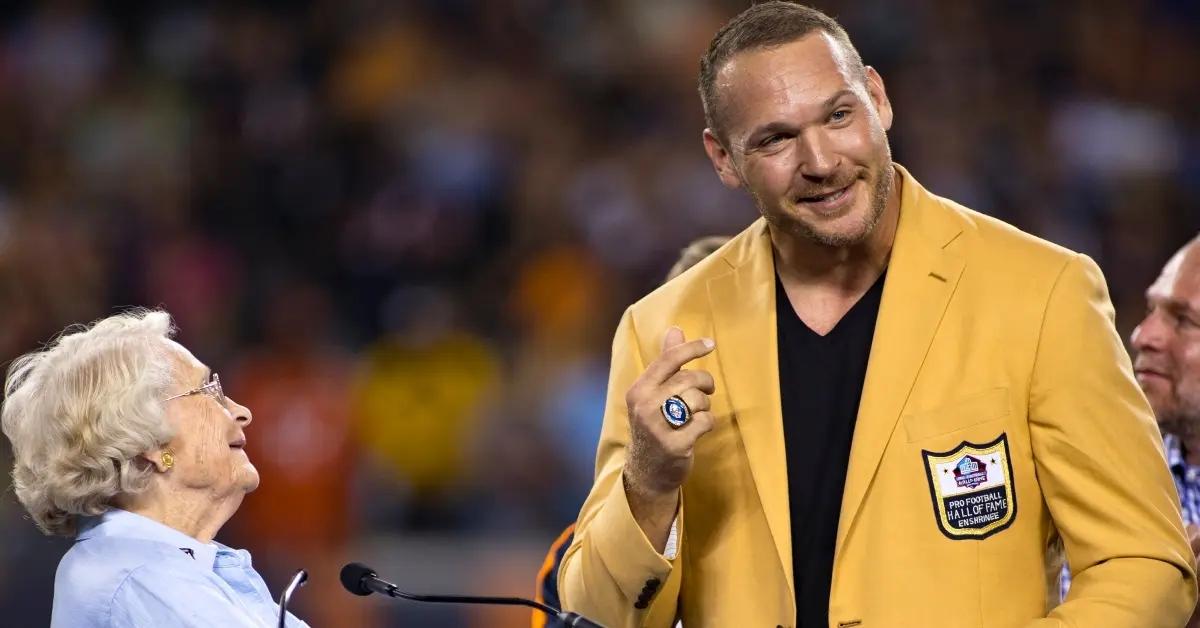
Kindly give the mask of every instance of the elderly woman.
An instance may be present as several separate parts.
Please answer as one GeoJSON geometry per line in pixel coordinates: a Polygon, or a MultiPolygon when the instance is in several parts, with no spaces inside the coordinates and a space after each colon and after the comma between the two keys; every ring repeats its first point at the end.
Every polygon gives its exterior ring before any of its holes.
{"type": "MultiPolygon", "coordinates": [[[[160,311],[138,311],[105,318],[86,329],[70,328],[45,349],[17,358],[9,369],[2,412],[3,428],[15,455],[13,476],[16,495],[43,532],[77,539],[60,563],[56,578],[51,625],[56,628],[102,626],[277,626],[279,612],[262,579],[252,568],[249,553],[214,542],[214,537],[260,480],[243,448],[252,413],[224,394],[218,376],[174,340],[170,315],[160,311]]],[[[306,626],[289,614],[288,626],[306,626]]]]}

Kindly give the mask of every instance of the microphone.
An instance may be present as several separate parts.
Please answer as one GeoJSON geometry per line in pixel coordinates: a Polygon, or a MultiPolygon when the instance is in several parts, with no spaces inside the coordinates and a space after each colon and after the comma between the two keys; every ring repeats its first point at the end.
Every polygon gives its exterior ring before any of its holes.
{"type": "Polygon", "coordinates": [[[296,572],[286,588],[279,598],[279,615],[278,628],[285,628],[286,622],[287,608],[292,596],[297,589],[305,584],[308,578],[308,574],[303,568],[296,572]]]}
{"type": "Polygon", "coordinates": [[[341,570],[340,579],[343,586],[351,593],[361,596],[365,596],[375,593],[420,602],[525,606],[540,610],[574,628],[604,628],[600,625],[576,613],[561,611],[541,603],[523,598],[446,595],[424,595],[408,593],[400,590],[393,584],[379,578],[374,570],[361,563],[348,563],[341,570]]]}

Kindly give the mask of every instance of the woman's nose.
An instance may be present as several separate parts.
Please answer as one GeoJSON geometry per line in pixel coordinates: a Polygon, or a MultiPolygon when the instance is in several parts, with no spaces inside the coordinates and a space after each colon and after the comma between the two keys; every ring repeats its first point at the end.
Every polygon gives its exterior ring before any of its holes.
{"type": "Polygon", "coordinates": [[[253,420],[252,413],[248,408],[240,404],[228,397],[226,397],[230,412],[237,421],[245,426],[250,424],[253,420]]]}

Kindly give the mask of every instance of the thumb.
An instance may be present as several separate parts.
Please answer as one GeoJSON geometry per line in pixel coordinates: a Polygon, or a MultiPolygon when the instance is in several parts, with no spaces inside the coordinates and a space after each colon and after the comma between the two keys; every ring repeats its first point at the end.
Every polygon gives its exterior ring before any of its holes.
{"type": "Polygon", "coordinates": [[[663,352],[673,347],[685,343],[685,338],[684,333],[678,326],[672,326],[667,331],[664,337],[662,347],[663,352]]]}

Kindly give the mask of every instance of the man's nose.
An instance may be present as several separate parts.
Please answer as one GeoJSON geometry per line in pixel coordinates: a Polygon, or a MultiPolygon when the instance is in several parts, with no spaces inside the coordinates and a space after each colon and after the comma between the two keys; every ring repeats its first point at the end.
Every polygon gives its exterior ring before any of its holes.
{"type": "Polygon", "coordinates": [[[1139,353],[1147,351],[1162,350],[1170,333],[1169,326],[1158,309],[1152,309],[1131,334],[1131,344],[1134,350],[1139,353]]]}
{"type": "Polygon", "coordinates": [[[799,137],[800,156],[798,167],[799,174],[810,180],[825,180],[835,173],[840,165],[840,159],[830,145],[829,139],[821,129],[810,129],[799,137]]]}

